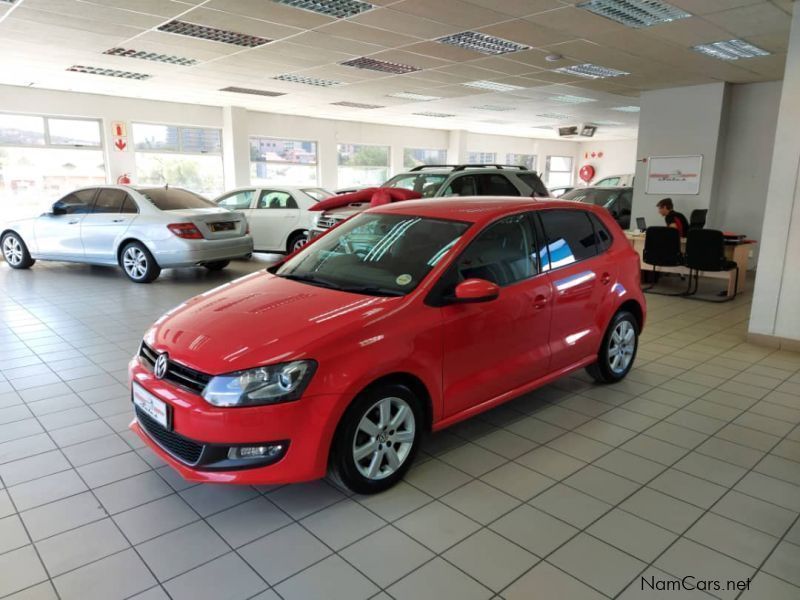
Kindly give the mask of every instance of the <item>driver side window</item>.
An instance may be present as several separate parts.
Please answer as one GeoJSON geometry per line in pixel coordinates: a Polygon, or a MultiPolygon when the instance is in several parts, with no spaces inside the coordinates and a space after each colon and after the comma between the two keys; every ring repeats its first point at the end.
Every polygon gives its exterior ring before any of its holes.
{"type": "Polygon", "coordinates": [[[72,193],[59,200],[57,204],[61,205],[65,210],[65,214],[86,214],[91,212],[96,189],[89,189],[87,190],[80,190],[72,193]]]}
{"type": "Polygon", "coordinates": [[[258,209],[297,209],[298,207],[293,197],[288,192],[265,190],[262,193],[257,206],[258,209]]]}

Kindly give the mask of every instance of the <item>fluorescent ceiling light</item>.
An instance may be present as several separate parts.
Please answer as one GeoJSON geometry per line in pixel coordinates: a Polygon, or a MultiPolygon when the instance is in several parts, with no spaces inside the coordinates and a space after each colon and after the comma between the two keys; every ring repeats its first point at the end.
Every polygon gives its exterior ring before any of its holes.
{"type": "Polygon", "coordinates": [[[384,108],[384,106],[380,105],[362,103],[347,101],[340,101],[331,103],[333,105],[352,108],[367,109],[371,109],[384,108]]]}
{"type": "Polygon", "coordinates": [[[191,66],[197,64],[199,60],[171,55],[160,54],[153,52],[140,51],[116,47],[118,48],[112,48],[104,52],[104,54],[152,61],[178,65],[183,66],[191,66]]]}
{"type": "Polygon", "coordinates": [[[436,96],[419,94],[407,92],[397,92],[386,95],[386,96],[397,98],[419,101],[425,101],[438,100],[443,97],[436,96]]]}
{"type": "Polygon", "coordinates": [[[348,18],[374,8],[372,4],[356,0],[272,0],[277,3],[337,18],[348,18]]]}
{"type": "Polygon", "coordinates": [[[107,68],[78,65],[73,65],[65,70],[72,72],[76,72],[88,74],[107,76],[135,80],[145,80],[151,78],[153,75],[134,72],[124,71],[107,68]]]}
{"type": "Polygon", "coordinates": [[[339,64],[356,68],[398,74],[402,74],[419,71],[420,68],[408,65],[384,61],[366,57],[360,57],[352,60],[345,61],[339,64]]]}
{"type": "Polygon", "coordinates": [[[636,113],[640,112],[640,107],[631,105],[632,106],[624,106],[614,107],[610,109],[612,110],[620,112],[632,113],[636,113]]]}
{"type": "Polygon", "coordinates": [[[423,111],[425,112],[416,112],[412,113],[413,115],[429,117],[438,118],[444,118],[457,116],[454,114],[435,112],[423,111]]]}
{"type": "Polygon", "coordinates": [[[244,34],[232,31],[219,29],[178,20],[174,20],[158,27],[159,31],[171,33],[201,39],[246,47],[257,47],[271,42],[272,40],[256,36],[244,34]]]}
{"type": "Polygon", "coordinates": [[[273,79],[283,81],[321,87],[329,87],[342,85],[342,82],[305,76],[294,74],[284,74],[273,77],[273,79]]]}
{"type": "Polygon", "coordinates": [[[622,122],[610,120],[594,120],[590,123],[592,124],[606,126],[621,126],[626,125],[622,122]]]}
{"type": "Polygon", "coordinates": [[[497,55],[515,52],[529,49],[529,46],[523,45],[509,40],[472,31],[463,32],[439,38],[436,41],[440,43],[451,45],[489,55],[497,55]]]}
{"type": "Polygon", "coordinates": [[[591,79],[600,79],[628,75],[631,73],[611,68],[587,63],[583,64],[575,65],[554,69],[555,72],[591,79]]]}
{"type": "Polygon", "coordinates": [[[576,6],[632,28],[641,28],[674,21],[692,16],[691,14],[679,8],[658,0],[589,0],[576,6]]]}
{"type": "Polygon", "coordinates": [[[511,122],[502,120],[494,119],[488,119],[486,120],[482,120],[479,122],[490,124],[502,125],[509,124],[511,122]]]}
{"type": "Polygon", "coordinates": [[[550,97],[549,100],[568,104],[578,104],[591,102],[595,102],[597,99],[566,94],[564,95],[559,95],[550,97]]]}
{"type": "Polygon", "coordinates": [[[519,86],[501,83],[485,80],[478,80],[470,82],[463,83],[464,86],[474,88],[502,92],[524,89],[523,87],[519,86]]]}
{"type": "Polygon", "coordinates": [[[470,108],[480,110],[501,112],[506,111],[512,111],[517,109],[514,107],[503,105],[499,105],[487,104],[485,105],[474,106],[470,108]]]}
{"type": "Polygon", "coordinates": [[[285,95],[285,92],[278,92],[272,91],[238,87],[234,86],[228,86],[230,87],[221,88],[219,91],[243,94],[256,95],[262,96],[275,97],[285,95]]]}
{"type": "Polygon", "coordinates": [[[716,58],[724,60],[736,60],[770,55],[770,52],[742,40],[738,39],[727,40],[693,46],[692,49],[703,54],[716,58]]]}
{"type": "Polygon", "coordinates": [[[550,119],[561,120],[567,120],[575,118],[573,115],[563,113],[555,112],[548,112],[542,113],[537,115],[538,117],[550,119]]]}

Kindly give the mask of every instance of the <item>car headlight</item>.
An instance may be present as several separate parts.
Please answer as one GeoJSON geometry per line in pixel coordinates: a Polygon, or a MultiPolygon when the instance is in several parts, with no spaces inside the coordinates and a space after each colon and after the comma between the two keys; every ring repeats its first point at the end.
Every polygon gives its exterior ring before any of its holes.
{"type": "Polygon", "coordinates": [[[316,369],[317,363],[312,360],[299,360],[290,362],[256,368],[213,377],[203,391],[202,397],[212,405],[222,407],[238,407],[274,404],[296,400],[301,396],[311,379],[316,369]]]}

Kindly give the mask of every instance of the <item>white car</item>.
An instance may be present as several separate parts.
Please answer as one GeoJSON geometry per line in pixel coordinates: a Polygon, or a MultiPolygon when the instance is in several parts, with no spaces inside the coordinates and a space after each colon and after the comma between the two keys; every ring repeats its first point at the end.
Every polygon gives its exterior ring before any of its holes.
{"type": "Polygon", "coordinates": [[[215,199],[216,205],[232,210],[245,216],[250,226],[250,233],[254,240],[255,252],[282,252],[291,253],[306,244],[308,232],[315,224],[319,214],[308,210],[318,202],[334,195],[330,191],[317,187],[301,187],[271,186],[265,187],[251,186],[230,191],[215,199]]]}
{"type": "Polygon", "coordinates": [[[12,222],[0,230],[0,244],[5,261],[14,269],[28,269],[38,259],[106,265],[119,265],[131,280],[138,283],[148,283],[157,278],[163,268],[203,266],[212,271],[223,269],[231,259],[248,257],[253,252],[253,240],[247,233],[247,223],[244,218],[222,209],[195,193],[179,188],[149,188],[114,185],[78,189],[54,203],[51,211],[36,217],[12,222]]]}

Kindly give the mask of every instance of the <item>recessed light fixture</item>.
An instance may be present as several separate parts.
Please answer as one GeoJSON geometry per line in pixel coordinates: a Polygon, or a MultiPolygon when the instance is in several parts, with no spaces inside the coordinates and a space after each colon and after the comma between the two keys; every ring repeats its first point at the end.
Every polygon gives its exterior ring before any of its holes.
{"type": "Polygon", "coordinates": [[[630,74],[630,73],[612,68],[596,65],[589,63],[585,63],[556,69],[553,70],[559,73],[592,79],[598,79],[616,77],[630,74]]]}
{"type": "Polygon", "coordinates": [[[590,123],[597,125],[608,126],[621,126],[626,125],[622,122],[610,120],[594,120],[590,123]]]}
{"type": "Polygon", "coordinates": [[[121,48],[112,48],[104,52],[104,54],[152,61],[178,65],[183,66],[192,66],[198,63],[199,60],[172,55],[168,55],[145,51],[121,48]]]}
{"type": "Polygon", "coordinates": [[[477,80],[472,82],[462,83],[464,86],[473,88],[482,89],[493,91],[502,92],[524,89],[523,87],[514,85],[484,80],[477,80]]]}
{"type": "Polygon", "coordinates": [[[577,4],[577,8],[581,8],[629,27],[636,28],[649,27],[657,24],[670,22],[693,16],[684,10],[659,0],[590,0],[577,4]]]}
{"type": "Polygon", "coordinates": [[[387,94],[387,96],[396,98],[419,101],[427,101],[438,100],[443,97],[436,96],[419,94],[408,92],[397,92],[393,93],[387,94]]]}
{"type": "Polygon", "coordinates": [[[416,112],[412,113],[413,115],[429,117],[436,118],[444,118],[457,116],[454,114],[436,112],[424,111],[422,112],[416,112]]]}
{"type": "Polygon", "coordinates": [[[181,35],[201,39],[246,47],[259,47],[272,41],[271,39],[225,30],[215,28],[177,20],[173,20],[158,27],[159,31],[181,35]]]}
{"type": "Polygon", "coordinates": [[[232,86],[227,86],[229,87],[221,88],[219,91],[243,94],[255,95],[271,97],[274,97],[286,95],[284,92],[278,92],[266,90],[261,90],[257,89],[232,86]]]}
{"type": "Polygon", "coordinates": [[[65,70],[72,72],[76,72],[88,74],[107,76],[135,80],[145,80],[151,78],[153,75],[134,72],[125,71],[107,68],[78,65],[73,65],[65,70]]]}
{"type": "Polygon", "coordinates": [[[573,95],[565,94],[550,97],[549,100],[569,104],[578,104],[591,102],[595,102],[597,99],[573,95]]]}
{"type": "Polygon", "coordinates": [[[537,114],[538,117],[557,120],[567,120],[575,118],[573,115],[557,112],[547,112],[543,113],[537,114]]]}
{"type": "Polygon", "coordinates": [[[337,18],[348,18],[374,8],[372,4],[356,0],[272,0],[277,3],[337,18]]]}
{"type": "Polygon", "coordinates": [[[436,39],[437,42],[455,46],[485,54],[492,55],[497,55],[510,53],[528,49],[531,47],[505,39],[472,31],[466,31],[436,39]]]}
{"type": "Polygon", "coordinates": [[[380,105],[371,104],[354,102],[350,101],[339,101],[331,103],[333,105],[351,108],[366,109],[371,109],[384,108],[384,106],[380,105]]]}
{"type": "Polygon", "coordinates": [[[628,113],[636,113],[640,112],[640,107],[631,105],[632,106],[623,106],[615,107],[611,108],[611,110],[628,113]]]}
{"type": "Polygon", "coordinates": [[[273,77],[273,79],[283,81],[321,87],[329,87],[341,85],[343,82],[299,75],[295,74],[284,74],[273,77]]]}
{"type": "Polygon", "coordinates": [[[696,45],[692,47],[693,50],[709,56],[723,60],[736,60],[770,55],[771,53],[765,50],[747,42],[739,39],[734,39],[726,41],[720,41],[712,43],[696,45]]]}
{"type": "Polygon", "coordinates": [[[515,107],[504,105],[500,105],[486,104],[484,105],[474,106],[470,108],[479,110],[500,112],[507,111],[512,111],[517,109],[515,107]]]}
{"type": "Polygon", "coordinates": [[[580,131],[580,135],[584,137],[593,137],[597,129],[596,125],[585,124],[587,125],[583,125],[580,131]]]}
{"type": "Polygon", "coordinates": [[[391,73],[398,74],[402,74],[419,71],[420,68],[409,65],[384,61],[366,57],[361,57],[346,61],[339,64],[356,68],[391,73]]]}
{"type": "Polygon", "coordinates": [[[552,53],[545,56],[545,60],[548,62],[557,62],[563,59],[563,55],[555,53],[552,53]]]}

